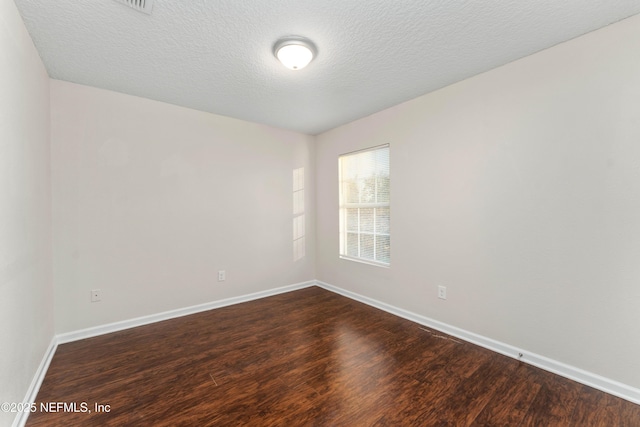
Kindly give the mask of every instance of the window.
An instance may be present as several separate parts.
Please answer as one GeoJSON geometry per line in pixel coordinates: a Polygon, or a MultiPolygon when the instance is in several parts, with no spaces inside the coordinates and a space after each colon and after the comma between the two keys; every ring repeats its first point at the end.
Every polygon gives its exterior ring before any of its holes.
{"type": "Polygon", "coordinates": [[[339,157],[339,207],[340,229],[340,258],[356,260],[386,266],[390,265],[390,183],[389,146],[385,145],[362,151],[346,154],[339,157]]]}

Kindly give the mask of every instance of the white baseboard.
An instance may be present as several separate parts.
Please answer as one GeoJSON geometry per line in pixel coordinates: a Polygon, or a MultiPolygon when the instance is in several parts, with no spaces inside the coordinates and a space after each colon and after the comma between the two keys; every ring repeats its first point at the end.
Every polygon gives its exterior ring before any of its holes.
{"type": "Polygon", "coordinates": [[[316,281],[317,286],[349,298],[417,323],[434,329],[509,357],[515,358],[529,364],[569,379],[624,399],[636,404],[640,404],[640,389],[616,381],[522,349],[447,324],[364,296],[320,281],[316,281]]]}
{"type": "MultiPolygon", "coordinates": [[[[135,327],[215,309],[276,295],[317,285],[316,280],[291,285],[225,299],[150,315],[71,332],[54,336],[28,389],[24,402],[31,403],[35,402],[39,390],[58,345],[135,327]]],[[[29,413],[18,413],[11,427],[22,427],[26,424],[29,413]]]]}
{"type": "MultiPolygon", "coordinates": [[[[57,335],[52,340],[28,389],[24,402],[34,403],[36,397],[58,345],[79,340],[148,324],[263,298],[314,286],[322,288],[414,322],[440,331],[463,340],[516,359],[572,380],[624,399],[636,404],[640,404],[640,389],[580,369],[518,348],[408,311],[320,281],[314,280],[273,289],[174,310],[57,335]]],[[[14,420],[12,427],[23,427],[26,423],[29,413],[19,413],[14,420]]]]}
{"type": "MultiPolygon", "coordinates": [[[[24,398],[23,403],[34,403],[36,399],[39,390],[58,345],[57,339],[54,335],[41,361],[24,398]]],[[[22,412],[17,414],[12,425],[14,427],[23,427],[26,423],[30,412],[22,412]]]]}
{"type": "Polygon", "coordinates": [[[112,323],[57,335],[58,343],[62,344],[106,334],[153,323],[224,307],[280,294],[313,286],[317,283],[314,281],[308,281],[291,285],[225,299],[173,310],[112,323]]]}

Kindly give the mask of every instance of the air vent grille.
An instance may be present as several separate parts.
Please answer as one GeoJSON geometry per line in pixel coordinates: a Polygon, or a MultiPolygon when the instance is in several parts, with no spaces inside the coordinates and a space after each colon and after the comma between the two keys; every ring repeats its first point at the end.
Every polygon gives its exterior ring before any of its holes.
{"type": "Polygon", "coordinates": [[[134,9],[147,14],[151,14],[153,4],[153,0],[114,0],[119,3],[124,4],[134,9]]]}

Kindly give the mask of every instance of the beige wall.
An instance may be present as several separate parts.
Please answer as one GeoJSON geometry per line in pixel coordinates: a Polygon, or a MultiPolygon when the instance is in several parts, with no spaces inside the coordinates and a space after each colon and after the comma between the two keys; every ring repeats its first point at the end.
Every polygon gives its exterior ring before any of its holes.
{"type": "Polygon", "coordinates": [[[319,280],[636,387],[640,387],[640,173],[640,15],[320,135],[317,140],[317,236],[317,275],[319,280]],[[392,264],[389,270],[338,259],[338,154],[385,143],[391,143],[392,207],[392,264]],[[437,285],[448,287],[448,300],[437,300],[437,285]]]}
{"type": "Polygon", "coordinates": [[[314,279],[315,275],[313,212],[313,137],[126,95],[60,81],[51,80],[52,123],[52,159],[54,250],[54,280],[56,292],[56,332],[62,333],[275,288],[314,279]],[[306,255],[298,261],[293,261],[293,169],[306,168],[306,255]],[[90,303],[91,289],[102,289],[102,302],[90,303]],[[217,282],[217,270],[226,270],[226,282],[217,282]]]}
{"type": "MultiPolygon", "coordinates": [[[[49,79],[15,6],[13,0],[0,0],[0,402],[21,402],[53,337],[53,294],[51,276],[51,199],[49,153],[49,79]]],[[[0,425],[9,425],[16,414],[0,412],[0,425]]]]}

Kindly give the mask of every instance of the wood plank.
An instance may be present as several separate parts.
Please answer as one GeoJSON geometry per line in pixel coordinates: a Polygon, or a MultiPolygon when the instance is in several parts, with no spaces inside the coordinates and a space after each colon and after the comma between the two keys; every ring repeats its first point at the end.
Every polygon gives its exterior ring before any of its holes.
{"type": "Polygon", "coordinates": [[[510,378],[497,388],[495,394],[471,425],[476,426],[512,426],[521,424],[541,386],[535,381],[536,377],[539,373],[536,369],[524,364],[519,363],[510,378]]]}
{"type": "Polygon", "coordinates": [[[522,426],[567,426],[571,425],[572,417],[580,395],[585,392],[586,387],[580,384],[544,371],[540,371],[535,381],[541,386],[530,406],[522,422],[522,426]]]}
{"type": "Polygon", "coordinates": [[[30,415],[27,426],[94,426],[254,425],[258,426],[451,425],[505,426],[516,425],[601,425],[640,426],[640,407],[530,366],[318,288],[306,289],[63,345],[58,347],[37,398],[37,402],[86,402],[92,410],[95,403],[110,405],[109,413],[55,412],[36,412],[30,415]]]}

